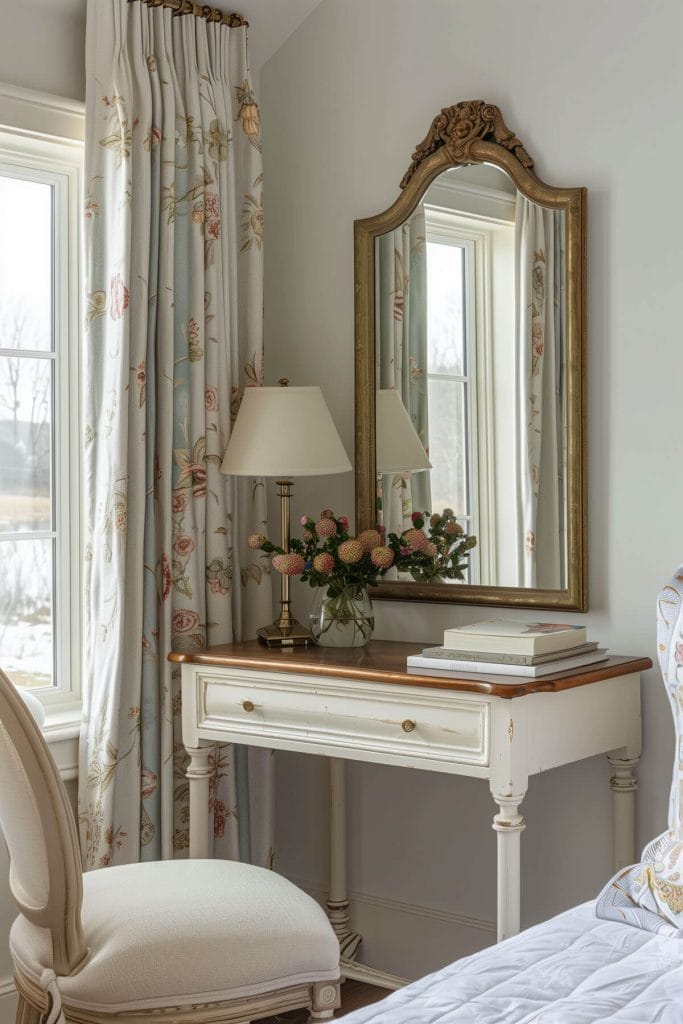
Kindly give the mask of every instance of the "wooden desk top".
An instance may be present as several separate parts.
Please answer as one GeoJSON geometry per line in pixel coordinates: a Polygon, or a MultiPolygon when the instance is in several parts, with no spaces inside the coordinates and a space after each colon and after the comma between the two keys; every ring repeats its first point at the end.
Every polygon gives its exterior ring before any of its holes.
{"type": "Polygon", "coordinates": [[[211,647],[194,651],[171,652],[168,659],[174,662],[212,667],[224,667],[276,672],[285,671],[320,677],[352,678],[378,683],[462,691],[507,698],[513,698],[539,692],[556,692],[627,674],[641,672],[653,667],[651,659],[622,656],[614,656],[595,665],[536,678],[473,673],[463,673],[455,679],[406,672],[406,657],[411,654],[420,654],[425,644],[373,640],[363,648],[298,647],[277,649],[269,648],[255,640],[211,647]]]}

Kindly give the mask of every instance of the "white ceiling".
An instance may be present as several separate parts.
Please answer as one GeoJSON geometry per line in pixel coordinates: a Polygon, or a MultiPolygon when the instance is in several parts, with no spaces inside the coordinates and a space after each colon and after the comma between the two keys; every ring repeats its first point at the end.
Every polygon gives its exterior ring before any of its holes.
{"type": "MultiPolygon", "coordinates": [[[[236,11],[246,17],[250,24],[249,39],[252,69],[257,70],[272,56],[322,0],[234,0],[230,3],[225,0],[213,0],[214,5],[228,11],[236,11]]],[[[84,15],[87,0],[24,0],[25,6],[73,15],[84,15]]]]}

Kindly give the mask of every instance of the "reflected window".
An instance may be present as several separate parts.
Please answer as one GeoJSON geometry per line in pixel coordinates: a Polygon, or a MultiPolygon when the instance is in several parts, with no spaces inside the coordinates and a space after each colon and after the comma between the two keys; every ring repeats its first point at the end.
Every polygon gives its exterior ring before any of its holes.
{"type": "MultiPolygon", "coordinates": [[[[435,226],[427,217],[428,400],[429,410],[432,508],[438,512],[450,506],[468,533],[477,535],[479,531],[476,505],[477,483],[477,449],[468,440],[476,434],[476,319],[473,315],[475,298],[473,241],[460,237],[455,226],[449,232],[435,226]]],[[[470,559],[469,582],[475,582],[478,577],[476,551],[470,559]]]]}

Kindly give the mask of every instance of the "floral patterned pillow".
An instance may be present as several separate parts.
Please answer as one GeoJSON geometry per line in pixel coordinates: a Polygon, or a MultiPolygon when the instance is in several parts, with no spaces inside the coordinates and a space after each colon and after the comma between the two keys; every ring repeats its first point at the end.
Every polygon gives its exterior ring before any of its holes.
{"type": "Polygon", "coordinates": [[[608,884],[597,898],[596,913],[598,917],[630,924],[645,930],[683,938],[683,599],[683,567],[681,565],[657,598],[657,630],[658,652],[663,681],[669,697],[675,724],[676,738],[669,812],[669,826],[667,831],[649,843],[643,851],[640,863],[621,870],[608,884]]]}

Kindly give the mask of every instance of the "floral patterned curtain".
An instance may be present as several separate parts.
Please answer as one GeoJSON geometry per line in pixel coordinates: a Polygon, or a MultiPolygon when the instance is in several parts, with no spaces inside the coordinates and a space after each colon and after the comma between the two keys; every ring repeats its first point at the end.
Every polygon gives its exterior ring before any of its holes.
{"type": "MultiPolygon", "coordinates": [[[[244,387],[262,384],[262,174],[258,114],[249,79],[245,27],[231,28],[134,0],[88,0],[85,201],[85,592],[84,719],[81,739],[79,813],[84,861],[87,867],[176,856],[188,848],[188,796],[181,731],[179,674],[166,660],[170,649],[192,649],[248,636],[271,615],[270,587],[245,544],[248,534],[261,528],[266,517],[263,483],[226,478],[218,470],[244,387]]],[[[266,864],[272,855],[271,759],[268,753],[221,748],[216,753],[211,791],[216,853],[266,864]]]]}
{"type": "Polygon", "coordinates": [[[516,402],[517,448],[518,586],[554,589],[566,587],[566,523],[565,500],[566,460],[564,418],[565,268],[564,213],[542,208],[518,193],[515,224],[516,336],[516,402]]]}
{"type": "MultiPolygon", "coordinates": [[[[379,389],[394,388],[399,392],[424,447],[429,451],[427,381],[427,284],[426,229],[424,208],[420,205],[410,219],[395,230],[380,236],[377,241],[377,325],[379,342],[376,353],[376,379],[379,389]]],[[[389,532],[399,533],[413,526],[410,517],[413,511],[431,510],[430,476],[427,472],[384,475],[378,479],[380,520],[389,532]]]]}

